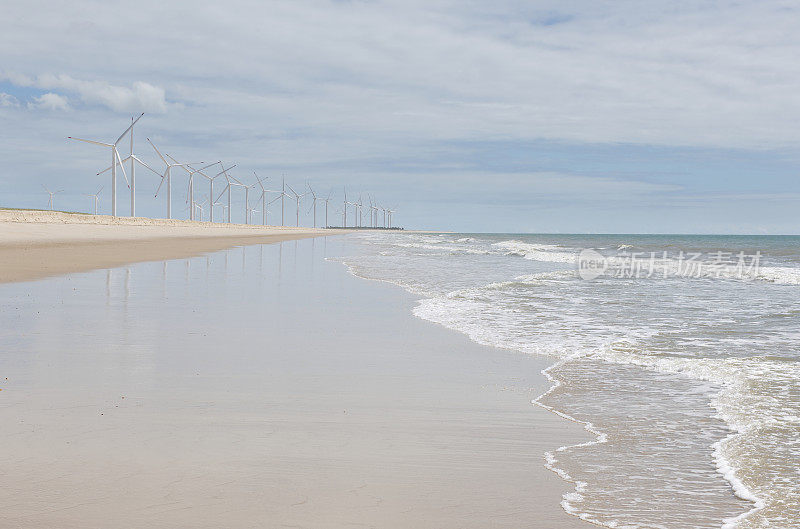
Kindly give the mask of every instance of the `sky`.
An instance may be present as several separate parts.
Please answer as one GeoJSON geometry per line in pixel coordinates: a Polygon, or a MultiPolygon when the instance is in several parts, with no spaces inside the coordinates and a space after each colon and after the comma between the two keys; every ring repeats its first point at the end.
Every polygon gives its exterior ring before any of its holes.
{"type": "MultiPolygon", "coordinates": [[[[135,129],[135,153],[160,172],[164,169],[145,137],[180,161],[237,164],[230,174],[250,185],[255,170],[275,190],[283,177],[298,192],[309,183],[320,196],[331,194],[330,224],[340,222],[342,192],[394,209],[397,226],[471,232],[800,234],[800,34],[797,2],[768,0],[643,2],[639,1],[303,0],[265,2],[31,1],[4,4],[0,32],[0,206],[46,208],[48,195],[42,187],[66,190],[55,197],[57,210],[89,211],[93,206],[88,196],[102,186],[101,213],[110,212],[110,177],[95,174],[109,165],[110,151],[66,139],[69,135],[107,142],[116,140],[136,114],[146,113],[135,129]]],[[[153,196],[161,178],[140,168],[137,172],[137,215],[165,216],[164,196],[153,196]]],[[[173,215],[186,217],[186,176],[175,169],[173,215]]],[[[119,215],[129,214],[129,191],[123,184],[118,193],[119,215]]],[[[243,192],[234,195],[234,220],[243,218],[243,192]]],[[[302,223],[310,224],[309,200],[302,205],[302,223]]],[[[275,203],[268,220],[280,220],[275,203]]]]}

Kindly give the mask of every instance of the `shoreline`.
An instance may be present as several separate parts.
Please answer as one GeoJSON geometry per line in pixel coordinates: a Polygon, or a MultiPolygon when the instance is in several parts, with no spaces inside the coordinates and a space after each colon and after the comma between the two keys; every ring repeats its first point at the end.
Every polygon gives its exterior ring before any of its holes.
{"type": "Polygon", "coordinates": [[[345,229],[333,232],[321,228],[285,227],[214,223],[195,221],[121,217],[50,211],[20,210],[0,210],[0,284],[21,281],[28,281],[66,274],[120,266],[133,263],[190,257],[238,246],[269,243],[348,233],[345,229]]]}

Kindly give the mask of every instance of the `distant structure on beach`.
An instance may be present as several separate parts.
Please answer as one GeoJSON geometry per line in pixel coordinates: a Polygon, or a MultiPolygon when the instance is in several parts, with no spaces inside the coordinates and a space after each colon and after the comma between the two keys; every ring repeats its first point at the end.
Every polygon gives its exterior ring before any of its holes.
{"type": "MultiPolygon", "coordinates": [[[[325,216],[324,227],[330,229],[403,230],[393,225],[394,208],[385,207],[374,200],[371,194],[360,194],[357,201],[348,201],[345,188],[341,210],[333,212],[341,215],[342,222],[340,226],[329,225],[329,208],[334,192],[330,191],[325,198],[317,194],[309,182],[305,182],[306,192],[298,193],[282,178],[281,190],[267,189],[264,184],[269,177],[261,177],[253,171],[255,182],[249,184],[233,176],[230,172],[237,164],[225,166],[221,160],[206,165],[202,162],[180,162],[164,150],[159,148],[147,137],[147,141],[164,166],[163,172],[158,171],[134,154],[134,127],[145,114],[141,113],[138,117],[132,117],[130,126],[112,143],[108,143],[69,136],[69,139],[104,147],[110,150],[111,165],[97,172],[97,176],[110,171],[111,183],[110,206],[111,216],[118,216],[117,199],[118,168],[122,174],[125,183],[130,192],[130,217],[136,217],[136,179],[135,170],[138,164],[160,178],[153,198],[157,198],[164,189],[165,219],[173,219],[173,169],[181,169],[187,178],[185,209],[188,220],[214,222],[215,209],[220,209],[227,223],[231,223],[235,196],[242,200],[241,208],[244,213],[244,224],[253,224],[257,214],[261,212],[261,225],[268,225],[268,208],[280,200],[281,226],[285,226],[285,198],[295,202],[295,226],[301,226],[301,207],[304,201],[311,202],[305,216],[311,215],[311,226],[317,227],[317,201],[325,203],[325,216]],[[209,184],[208,197],[199,202],[195,200],[195,177],[203,177],[209,184]],[[127,136],[131,151],[122,159],[119,149],[120,144],[127,136]],[[215,198],[215,180],[220,177],[225,178],[225,185],[215,198]],[[217,165],[222,170],[212,176],[206,171],[217,165]],[[250,201],[250,189],[255,190],[254,201],[250,201]],[[129,162],[129,170],[125,171],[125,162],[129,162]],[[243,197],[238,190],[234,194],[234,189],[244,190],[243,197]],[[348,220],[348,211],[351,207],[352,212],[348,220]]],[[[94,214],[98,214],[98,204],[101,187],[94,195],[85,195],[93,199],[94,214]]],[[[49,194],[48,208],[53,210],[53,197],[62,190],[52,192],[46,189],[49,194]]]]}
{"type": "Polygon", "coordinates": [[[48,204],[48,209],[53,210],[54,198],[55,195],[64,191],[63,189],[55,191],[52,191],[42,184],[42,186],[48,194],[49,195],[48,204]]]}

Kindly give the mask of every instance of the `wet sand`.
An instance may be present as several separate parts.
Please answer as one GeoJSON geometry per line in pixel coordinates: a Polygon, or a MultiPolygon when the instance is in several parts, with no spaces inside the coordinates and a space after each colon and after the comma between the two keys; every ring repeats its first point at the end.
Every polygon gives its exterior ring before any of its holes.
{"type": "Polygon", "coordinates": [[[346,237],[238,248],[188,260],[141,264],[26,283],[0,285],[0,315],[4,353],[0,359],[0,442],[0,526],[20,528],[248,528],[252,527],[501,528],[581,529],[591,526],[565,513],[558,503],[570,486],[543,467],[543,451],[589,438],[579,427],[529,403],[548,386],[540,373],[546,360],[474,344],[464,336],[410,316],[414,298],[394,286],[354,278],[338,263],[322,259],[348,250],[346,237]]]}

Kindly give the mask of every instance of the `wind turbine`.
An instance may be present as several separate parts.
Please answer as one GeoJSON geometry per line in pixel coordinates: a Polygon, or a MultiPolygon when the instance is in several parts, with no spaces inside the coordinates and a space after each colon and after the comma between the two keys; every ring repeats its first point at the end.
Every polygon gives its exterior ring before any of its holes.
{"type": "Polygon", "coordinates": [[[326,229],[329,226],[328,221],[328,203],[329,203],[332,192],[332,190],[325,199],[321,199],[325,202],[325,225],[326,229]]]}
{"type": "Polygon", "coordinates": [[[312,196],[313,200],[312,199],[313,217],[313,227],[316,228],[316,202],[318,198],[317,197],[315,193],[311,187],[310,184],[306,183],[312,196]]]}
{"type": "Polygon", "coordinates": [[[117,216],[116,199],[116,168],[117,162],[120,162],[120,169],[122,170],[126,183],[130,188],[124,168],[121,163],[121,159],[117,147],[118,144],[133,127],[144,114],[143,112],[139,117],[135,119],[131,125],[123,132],[113,144],[95,141],[72,137],[67,137],[70,139],[111,148],[111,168],[112,190],[112,205],[111,212],[112,216],[117,216]]]}
{"type": "MultiPolygon", "coordinates": [[[[187,202],[191,204],[195,203],[194,198],[193,184],[194,174],[200,174],[208,179],[211,178],[201,171],[222,162],[218,161],[207,165],[199,169],[195,169],[189,164],[181,164],[184,170],[188,173],[189,177],[187,192],[187,202]]],[[[190,220],[194,220],[194,207],[190,211],[190,220]]],[[[178,163],[173,157],[167,154],[167,157],[174,162],[178,163]]]]}
{"type": "Polygon", "coordinates": [[[214,206],[218,206],[222,204],[217,201],[216,203],[213,199],[213,188],[214,180],[225,173],[225,171],[235,168],[238,165],[236,164],[226,169],[220,160],[218,163],[223,170],[215,175],[214,177],[210,177],[201,172],[200,174],[209,180],[209,199],[208,197],[209,205],[209,221],[213,223],[213,216],[214,206]]]}
{"type": "Polygon", "coordinates": [[[291,186],[287,185],[287,186],[290,190],[295,196],[296,202],[296,226],[299,227],[299,220],[300,202],[300,198],[301,198],[307,194],[308,193],[305,193],[301,195],[296,192],[291,186]]]}
{"type": "Polygon", "coordinates": [[[347,228],[347,204],[348,206],[346,191],[346,186],[344,189],[343,210],[343,228],[347,228]]]}
{"type": "Polygon", "coordinates": [[[285,179],[285,178],[282,174],[282,188],[280,197],[281,199],[281,226],[285,226],[284,219],[284,199],[286,195],[285,189],[286,188],[285,179]]]}
{"type": "Polygon", "coordinates": [[[345,202],[345,211],[346,213],[347,205],[351,205],[354,206],[354,210],[353,214],[355,218],[353,222],[354,222],[354,227],[358,227],[358,213],[357,206],[358,208],[358,203],[354,202],[345,202]]]}
{"type": "MultiPolygon", "coordinates": [[[[217,198],[217,202],[224,195],[227,190],[228,195],[227,204],[227,222],[231,224],[231,203],[232,199],[231,192],[233,186],[239,186],[247,188],[246,186],[233,177],[227,174],[227,169],[223,168],[222,172],[227,182],[226,186],[217,198]]],[[[245,212],[247,216],[247,205],[245,204],[245,212]]],[[[222,207],[225,209],[225,206],[222,207]]]]}
{"type": "MultiPolygon", "coordinates": [[[[254,174],[261,189],[261,194],[257,200],[261,200],[262,222],[263,225],[267,225],[267,214],[268,216],[267,207],[267,193],[272,192],[280,193],[280,191],[276,191],[267,189],[263,186],[263,182],[269,178],[265,177],[263,180],[254,172],[254,174]]],[[[280,196],[275,199],[269,202],[270,205],[282,197],[280,196]]]]}
{"type": "Polygon", "coordinates": [[[375,229],[377,223],[376,214],[376,208],[375,204],[371,195],[368,195],[369,199],[369,204],[368,209],[369,207],[370,227],[375,229]]]}
{"type": "MultiPolygon", "coordinates": [[[[156,147],[149,138],[146,138],[153,148],[159,157],[164,163],[166,168],[164,174],[155,194],[156,198],[162,186],[166,181],[167,219],[171,219],[172,208],[171,191],[171,169],[174,167],[181,167],[192,164],[183,164],[174,162],[172,163],[168,162],[164,156],[156,147]]],[[[193,164],[204,163],[202,162],[198,162],[193,164]]]]}
{"type": "MultiPolygon", "coordinates": [[[[203,206],[206,202],[205,199],[202,203],[193,202],[194,206],[194,208],[199,209],[200,215],[200,219],[199,219],[202,223],[203,213],[203,206]]],[[[194,215],[191,216],[194,217],[194,215]]]]}
{"type": "Polygon", "coordinates": [[[255,187],[255,185],[251,185],[249,186],[245,185],[245,224],[250,224],[251,213],[251,209],[249,203],[249,192],[251,188],[255,187]]]}
{"type": "Polygon", "coordinates": [[[266,204],[266,195],[267,191],[263,184],[262,180],[254,170],[253,172],[257,182],[261,189],[261,194],[259,198],[261,201],[262,221],[262,225],[266,225],[266,217],[267,213],[266,204]]]}
{"type": "Polygon", "coordinates": [[[221,202],[217,201],[215,202],[214,202],[210,208],[210,212],[211,210],[213,213],[213,208],[214,206],[218,206],[222,208],[223,210],[223,216],[227,210],[227,205],[221,202]]]}
{"type": "Polygon", "coordinates": [[[90,198],[93,198],[94,204],[94,214],[97,215],[98,213],[98,205],[99,195],[103,188],[103,186],[101,186],[95,194],[91,194],[84,195],[90,198]]]}
{"type": "Polygon", "coordinates": [[[55,195],[64,191],[63,189],[55,191],[50,191],[43,183],[42,186],[49,195],[48,206],[48,207],[52,212],[53,208],[53,200],[55,195]]]}
{"type": "MultiPolygon", "coordinates": [[[[251,207],[248,202],[248,204],[247,209],[251,220],[253,218],[253,214],[258,212],[259,210],[255,207],[251,207]]],[[[257,204],[258,200],[257,201],[256,199],[255,204],[257,204]]]]}
{"type": "Polygon", "coordinates": [[[387,209],[388,217],[388,228],[391,229],[392,227],[392,215],[395,211],[396,210],[387,209]]]}

